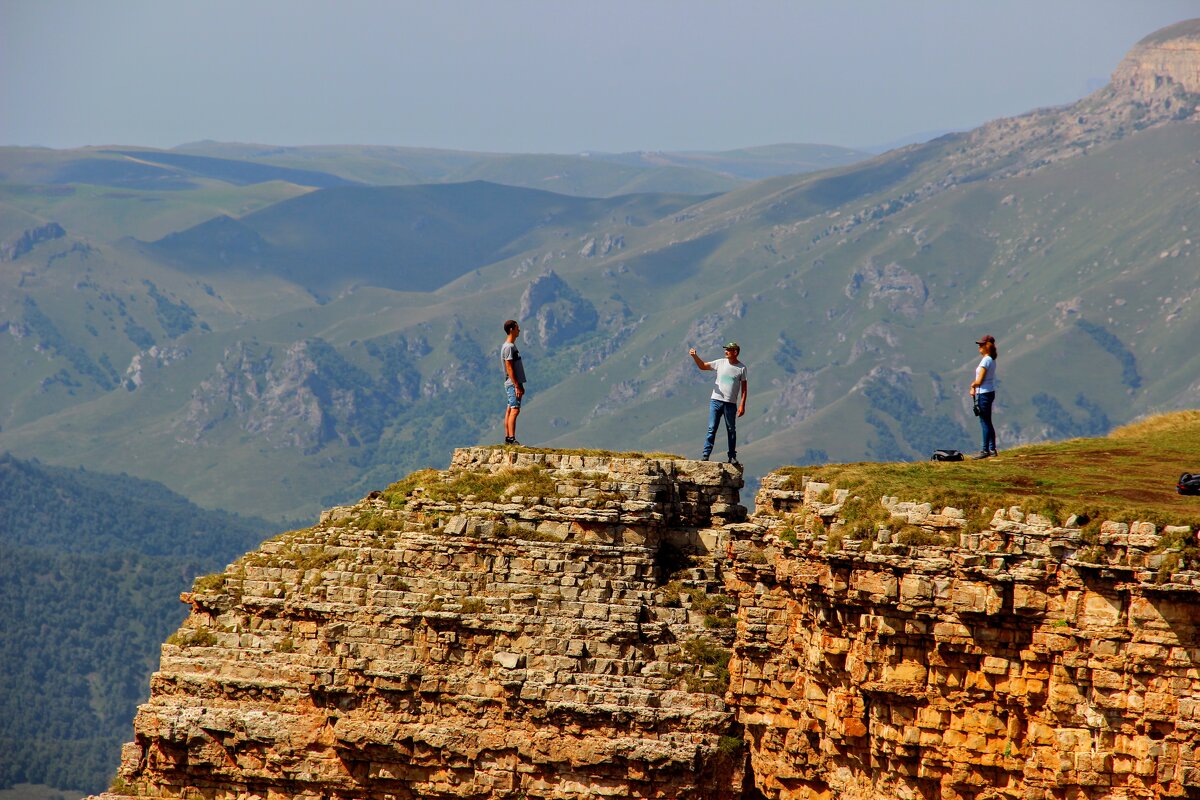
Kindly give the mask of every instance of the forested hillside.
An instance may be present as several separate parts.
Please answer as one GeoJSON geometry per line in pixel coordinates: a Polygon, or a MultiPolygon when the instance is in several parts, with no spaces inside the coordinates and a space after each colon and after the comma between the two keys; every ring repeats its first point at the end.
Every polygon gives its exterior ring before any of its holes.
{"type": "Polygon", "coordinates": [[[6,684],[0,694],[0,788],[24,782],[89,791],[105,787],[117,762],[120,744],[127,737],[136,705],[146,697],[149,674],[157,664],[159,645],[186,615],[178,596],[196,577],[223,566],[273,533],[268,523],[201,509],[157,483],[121,476],[49,467],[4,455],[0,456],[0,668],[6,684]]]}

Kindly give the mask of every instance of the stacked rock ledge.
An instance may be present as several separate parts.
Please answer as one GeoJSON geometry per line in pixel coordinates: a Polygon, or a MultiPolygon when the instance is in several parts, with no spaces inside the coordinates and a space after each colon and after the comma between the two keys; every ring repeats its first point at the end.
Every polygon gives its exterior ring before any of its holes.
{"type": "Polygon", "coordinates": [[[181,596],[192,612],[163,648],[148,702],[140,707],[110,797],[265,798],[734,798],[740,794],[745,756],[739,727],[723,699],[733,634],[732,603],[722,593],[725,524],[745,521],[740,472],[726,465],[667,458],[625,458],[468,447],[455,453],[449,470],[421,472],[352,506],[330,509],[313,528],[281,535],[181,596]]]}
{"type": "Polygon", "coordinates": [[[581,454],[506,448],[456,450],[449,470],[419,472],[351,506],[329,509],[314,528],[283,534],[183,595],[193,612],[167,644],[110,796],[185,798],[669,798],[1077,800],[1200,796],[1200,574],[1183,569],[1195,527],[1050,518],[1009,506],[986,514],[891,496],[870,499],[784,471],[764,477],[752,517],[740,505],[741,473],[727,465],[671,458],[581,454]],[[868,525],[853,518],[868,506],[868,525]]]}
{"type": "Polygon", "coordinates": [[[1200,797],[1200,573],[1181,570],[1180,547],[1195,535],[1195,527],[1068,519],[1064,525],[1015,507],[996,509],[985,524],[970,521],[965,511],[891,497],[876,498],[885,519],[864,529],[841,516],[850,492],[780,471],[764,478],[752,525],[735,525],[726,585],[738,598],[738,627],[728,697],[745,727],[753,775],[767,798],[1014,798],[1029,799],[1200,797]]]}

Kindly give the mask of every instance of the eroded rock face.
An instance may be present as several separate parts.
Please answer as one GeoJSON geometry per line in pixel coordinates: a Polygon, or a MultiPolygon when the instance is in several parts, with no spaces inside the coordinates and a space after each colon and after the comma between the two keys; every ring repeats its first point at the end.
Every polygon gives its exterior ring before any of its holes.
{"type": "Polygon", "coordinates": [[[598,313],[592,303],[570,286],[552,270],[548,270],[532,281],[522,295],[519,316],[521,320],[529,320],[527,337],[548,347],[564,343],[580,335],[595,330],[599,319],[598,313]]]}
{"type": "Polygon", "coordinates": [[[18,237],[0,244],[0,263],[13,261],[31,252],[34,247],[41,243],[64,237],[66,232],[59,223],[51,222],[46,224],[25,230],[18,237]]]}
{"type": "Polygon", "coordinates": [[[113,790],[123,797],[210,798],[694,798],[802,800],[1085,800],[1200,796],[1200,573],[1182,571],[1177,547],[1196,530],[1143,523],[1063,524],[1010,507],[979,521],[957,509],[880,497],[888,522],[860,525],[843,517],[849,492],[783,471],[765,477],[752,518],[739,503],[740,475],[729,465],[676,459],[471,448],[456,451],[449,470],[417,473],[353,506],[331,509],[310,529],[281,535],[184,595],[193,613],[166,645],[113,790]]]}
{"type": "Polygon", "coordinates": [[[1173,99],[1175,103],[1190,102],[1193,110],[1200,99],[1200,18],[1164,28],[1139,42],[1126,56],[1113,74],[1112,85],[1119,90],[1127,92],[1138,101],[1153,105],[1170,105],[1173,99]]]}
{"type": "Polygon", "coordinates": [[[193,612],[164,648],[148,702],[138,710],[134,741],[126,746],[114,791],[132,797],[285,798],[734,798],[743,782],[739,729],[723,700],[733,608],[723,602],[720,560],[728,534],[722,525],[743,521],[740,473],[727,465],[661,458],[625,458],[471,449],[456,451],[449,471],[418,474],[353,506],[328,510],[316,527],[279,536],[183,596],[193,612]]]}
{"type": "Polygon", "coordinates": [[[1200,726],[1195,715],[1200,706],[1200,574],[1175,571],[1171,542],[1194,535],[1192,528],[1159,529],[1148,523],[1104,523],[1097,532],[1062,526],[1018,509],[1000,509],[981,531],[971,532],[962,511],[882,497],[893,522],[858,534],[838,520],[847,493],[819,483],[793,487],[786,475],[765,478],[754,525],[737,526],[728,588],[738,596],[739,627],[728,698],[745,726],[754,776],[767,798],[909,799],[914,798],[1020,798],[1030,800],[1187,797],[1200,795],[1200,726]]]}

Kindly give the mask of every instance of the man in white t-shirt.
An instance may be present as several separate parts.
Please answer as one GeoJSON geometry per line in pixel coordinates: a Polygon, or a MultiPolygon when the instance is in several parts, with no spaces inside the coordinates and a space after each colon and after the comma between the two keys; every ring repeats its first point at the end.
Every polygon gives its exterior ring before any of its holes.
{"type": "Polygon", "coordinates": [[[728,342],[724,348],[726,357],[710,362],[701,361],[694,347],[688,352],[700,370],[712,370],[716,372],[716,384],[711,396],[708,428],[702,455],[703,460],[709,460],[714,444],[716,431],[720,421],[724,418],[728,441],[728,462],[738,467],[742,467],[736,458],[736,418],[745,415],[748,390],[746,365],[737,360],[741,349],[736,342],[728,342]]]}

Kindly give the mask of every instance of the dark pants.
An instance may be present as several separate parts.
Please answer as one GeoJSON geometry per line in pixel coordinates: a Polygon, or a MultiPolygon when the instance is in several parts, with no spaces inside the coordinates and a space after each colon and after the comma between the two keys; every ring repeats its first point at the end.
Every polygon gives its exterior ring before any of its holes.
{"type": "Polygon", "coordinates": [[[710,405],[709,422],[702,456],[707,459],[710,455],[714,446],[716,430],[722,417],[724,418],[728,441],[728,457],[731,462],[736,459],[736,427],[737,407],[735,403],[712,399],[710,405]]]}
{"type": "Polygon", "coordinates": [[[979,416],[982,438],[982,452],[996,452],[996,434],[992,419],[992,410],[995,399],[995,392],[981,392],[976,394],[975,401],[979,411],[979,416]]]}

